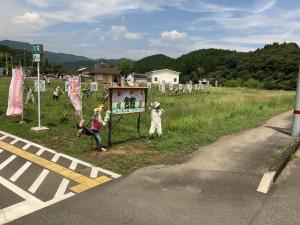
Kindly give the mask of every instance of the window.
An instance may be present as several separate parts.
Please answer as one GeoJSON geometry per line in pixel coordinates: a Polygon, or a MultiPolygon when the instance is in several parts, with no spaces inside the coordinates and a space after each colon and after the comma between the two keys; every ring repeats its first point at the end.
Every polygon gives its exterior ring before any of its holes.
{"type": "Polygon", "coordinates": [[[158,81],[157,77],[154,77],[154,81],[158,81]]]}
{"type": "Polygon", "coordinates": [[[177,81],[177,78],[174,78],[174,83],[178,82],[177,81]]]}

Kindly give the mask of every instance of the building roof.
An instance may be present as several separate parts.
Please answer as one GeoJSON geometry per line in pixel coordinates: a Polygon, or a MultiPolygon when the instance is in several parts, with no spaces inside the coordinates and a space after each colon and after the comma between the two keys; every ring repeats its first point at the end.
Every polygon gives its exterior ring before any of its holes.
{"type": "Polygon", "coordinates": [[[93,75],[97,74],[106,75],[118,75],[118,76],[120,75],[120,71],[117,69],[113,67],[111,67],[100,65],[102,66],[97,66],[94,68],[90,70],[89,74],[93,75]]]}
{"type": "Polygon", "coordinates": [[[148,74],[140,74],[134,73],[133,75],[135,79],[143,79],[150,78],[150,75],[148,74]]]}
{"type": "Polygon", "coordinates": [[[83,67],[85,68],[81,68],[77,70],[77,72],[81,72],[88,69],[87,67],[83,67]]]}
{"type": "Polygon", "coordinates": [[[154,70],[150,72],[147,73],[155,73],[159,72],[166,71],[173,73],[179,74],[181,73],[173,70],[167,69],[163,69],[159,70],[154,70]]]}

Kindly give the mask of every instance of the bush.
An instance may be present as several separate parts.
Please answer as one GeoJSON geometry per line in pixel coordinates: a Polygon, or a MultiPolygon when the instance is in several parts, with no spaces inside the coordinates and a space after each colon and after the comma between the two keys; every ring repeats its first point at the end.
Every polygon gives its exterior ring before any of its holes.
{"type": "Polygon", "coordinates": [[[245,82],[244,81],[244,86],[248,88],[258,89],[262,89],[263,85],[260,81],[256,80],[251,78],[252,79],[250,79],[245,82]]]}
{"type": "Polygon", "coordinates": [[[241,79],[237,79],[235,80],[228,80],[224,82],[224,86],[229,87],[241,87],[242,85],[242,80],[241,79]]]}

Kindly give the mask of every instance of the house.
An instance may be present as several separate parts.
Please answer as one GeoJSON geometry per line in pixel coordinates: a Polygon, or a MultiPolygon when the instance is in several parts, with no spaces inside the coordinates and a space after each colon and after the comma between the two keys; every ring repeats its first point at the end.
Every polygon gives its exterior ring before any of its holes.
{"type": "Polygon", "coordinates": [[[81,75],[81,78],[83,82],[90,82],[94,80],[93,77],[92,77],[89,75],[90,71],[87,67],[84,67],[79,69],[78,68],[77,73],[81,75]]]}
{"type": "Polygon", "coordinates": [[[120,76],[120,71],[114,67],[109,67],[108,65],[102,64],[98,64],[94,66],[96,67],[92,69],[91,69],[88,74],[93,77],[94,81],[105,84],[111,84],[111,86],[113,82],[117,82],[120,80],[121,74],[120,76]]]}
{"type": "Polygon", "coordinates": [[[137,83],[144,83],[151,82],[151,79],[149,75],[147,74],[142,74],[134,73],[132,74],[134,78],[134,82],[137,83]]]}
{"type": "Polygon", "coordinates": [[[180,72],[175,71],[168,69],[162,69],[160,70],[156,70],[146,73],[150,78],[152,84],[159,84],[163,82],[163,81],[167,84],[173,83],[174,84],[179,84],[179,78],[180,72]]]}

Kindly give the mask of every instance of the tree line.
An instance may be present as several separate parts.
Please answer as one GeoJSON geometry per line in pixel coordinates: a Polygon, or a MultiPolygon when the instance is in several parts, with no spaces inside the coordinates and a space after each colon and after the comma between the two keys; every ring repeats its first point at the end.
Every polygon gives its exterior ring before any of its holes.
{"type": "Polygon", "coordinates": [[[277,89],[294,90],[296,87],[296,83],[300,58],[300,50],[297,44],[293,43],[273,43],[265,46],[252,52],[241,52],[217,49],[203,49],[191,52],[181,56],[177,59],[173,59],[163,55],[157,55],[144,58],[134,63],[134,71],[142,73],[157,69],[163,69],[167,68],[181,72],[181,82],[185,83],[189,80],[197,81],[202,78],[210,78],[217,79],[220,85],[232,87],[245,87],[271,89],[277,89]]]}

